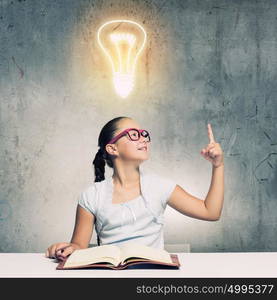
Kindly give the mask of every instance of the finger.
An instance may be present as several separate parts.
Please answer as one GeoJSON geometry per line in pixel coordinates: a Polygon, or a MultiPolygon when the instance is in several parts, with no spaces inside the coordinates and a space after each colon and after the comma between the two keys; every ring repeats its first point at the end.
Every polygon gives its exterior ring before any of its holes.
{"type": "Polygon", "coordinates": [[[210,157],[214,158],[218,156],[218,151],[217,151],[214,149],[210,150],[209,153],[210,157]]]}
{"type": "Polygon", "coordinates": [[[210,151],[208,150],[215,148],[215,144],[211,143],[213,144],[208,144],[206,148],[206,151],[210,151]]]}
{"type": "Polygon", "coordinates": [[[65,258],[61,256],[57,256],[56,259],[60,261],[64,261],[65,259],[65,258]]]}
{"type": "Polygon", "coordinates": [[[55,245],[51,246],[49,249],[48,247],[49,251],[49,257],[51,258],[55,258],[56,246],[55,245]]]}
{"type": "Polygon", "coordinates": [[[215,139],[213,133],[212,128],[210,123],[208,123],[208,135],[210,142],[211,143],[215,143],[215,139]]]}
{"type": "Polygon", "coordinates": [[[50,257],[55,258],[56,256],[56,252],[60,249],[69,245],[68,243],[58,243],[56,244],[55,244],[48,248],[50,256],[50,257]]]}
{"type": "Polygon", "coordinates": [[[63,258],[65,258],[71,254],[74,250],[72,246],[68,246],[70,247],[65,248],[61,254],[59,256],[63,258]]]}
{"type": "Polygon", "coordinates": [[[206,154],[201,155],[203,156],[203,158],[209,161],[211,160],[210,156],[206,154]]]}
{"type": "Polygon", "coordinates": [[[203,159],[205,159],[211,162],[212,162],[212,158],[210,157],[208,153],[204,154],[201,155],[205,158],[203,159]]]}
{"type": "Polygon", "coordinates": [[[214,158],[215,156],[215,155],[213,151],[209,151],[209,155],[208,153],[209,157],[214,158]]]}
{"type": "Polygon", "coordinates": [[[55,251],[55,253],[61,254],[64,250],[65,249],[70,245],[67,245],[62,247],[61,246],[57,247],[55,251]]]}
{"type": "Polygon", "coordinates": [[[207,153],[206,152],[206,149],[204,148],[203,148],[200,153],[203,154],[207,153]]]}
{"type": "Polygon", "coordinates": [[[206,149],[202,149],[201,154],[205,159],[208,159],[209,157],[209,153],[206,149]]]}
{"type": "Polygon", "coordinates": [[[55,255],[56,259],[63,261],[64,261],[66,257],[62,255],[64,254],[62,252],[60,253],[59,251],[57,254],[56,252],[56,257],[55,255]]]}
{"type": "Polygon", "coordinates": [[[64,254],[65,249],[66,249],[72,245],[66,244],[66,246],[60,247],[62,246],[57,247],[55,251],[55,255],[57,256],[58,255],[62,255],[63,252],[64,254]]]}
{"type": "Polygon", "coordinates": [[[214,145],[210,145],[210,143],[207,147],[202,149],[200,153],[204,156],[207,157],[209,157],[211,154],[212,153],[215,151],[216,151],[216,147],[214,145]]]}
{"type": "Polygon", "coordinates": [[[55,253],[55,257],[57,258],[62,255],[63,251],[62,253],[62,250],[58,249],[60,250],[56,250],[55,253]]]}
{"type": "Polygon", "coordinates": [[[207,147],[202,149],[200,153],[203,155],[208,155],[208,154],[210,150],[215,148],[215,145],[211,144],[210,143],[207,147]]]}
{"type": "Polygon", "coordinates": [[[205,159],[209,159],[209,153],[206,149],[202,149],[201,152],[201,154],[205,159]]]}

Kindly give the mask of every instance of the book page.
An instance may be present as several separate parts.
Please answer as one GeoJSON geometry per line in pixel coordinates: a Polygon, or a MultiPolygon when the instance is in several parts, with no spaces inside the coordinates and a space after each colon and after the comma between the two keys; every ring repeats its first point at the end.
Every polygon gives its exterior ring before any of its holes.
{"type": "Polygon", "coordinates": [[[99,246],[90,248],[75,250],[68,258],[65,264],[64,263],[64,267],[71,267],[82,266],[95,263],[105,262],[110,263],[116,266],[120,263],[120,248],[116,246],[112,245],[102,245],[104,246],[99,246]]]}
{"type": "Polygon", "coordinates": [[[166,250],[154,248],[139,244],[133,243],[128,243],[119,246],[121,250],[121,260],[122,262],[128,258],[132,258],[135,257],[148,259],[166,263],[172,263],[172,261],[170,255],[166,250]]]}

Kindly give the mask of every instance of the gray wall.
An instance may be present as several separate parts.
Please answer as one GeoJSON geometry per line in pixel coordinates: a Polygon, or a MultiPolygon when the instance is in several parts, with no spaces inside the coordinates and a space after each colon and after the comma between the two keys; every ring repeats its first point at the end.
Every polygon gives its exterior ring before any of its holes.
{"type": "Polygon", "coordinates": [[[144,167],[170,177],[192,194],[204,199],[209,187],[211,176],[211,164],[201,157],[200,151],[208,142],[206,130],[206,123],[211,121],[216,139],[220,142],[225,153],[226,183],[225,203],[221,219],[217,222],[206,222],[184,216],[168,207],[166,211],[165,237],[167,242],[185,242],[190,244],[192,252],[277,251],[277,186],[276,182],[277,134],[276,128],[277,26],[277,1],[197,1],[167,0],[138,1],[40,0],[0,0],[0,142],[0,252],[42,252],[52,243],[69,240],[73,230],[77,196],[94,179],[91,163],[96,151],[99,131],[106,122],[116,116],[125,115],[132,117],[151,131],[153,139],[151,157],[144,167]],[[143,24],[148,34],[147,46],[140,59],[137,70],[138,78],[133,94],[125,100],[118,98],[112,89],[109,65],[97,46],[95,38],[96,30],[103,22],[113,18],[129,18],[143,24]]]}

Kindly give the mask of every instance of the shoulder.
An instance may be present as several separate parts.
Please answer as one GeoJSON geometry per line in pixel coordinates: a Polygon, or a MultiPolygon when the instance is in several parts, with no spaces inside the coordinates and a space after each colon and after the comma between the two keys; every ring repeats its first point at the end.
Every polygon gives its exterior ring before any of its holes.
{"type": "Polygon", "coordinates": [[[81,200],[86,200],[84,201],[93,202],[95,205],[99,200],[99,198],[103,197],[106,193],[108,185],[107,182],[107,180],[104,180],[100,182],[93,182],[88,185],[81,191],[80,196],[79,196],[81,200]]]}
{"type": "Polygon", "coordinates": [[[93,182],[85,187],[82,192],[82,194],[89,195],[95,194],[96,193],[100,191],[100,190],[105,188],[107,183],[107,180],[106,179],[100,182],[93,182]]]}
{"type": "Polygon", "coordinates": [[[80,194],[78,200],[78,204],[89,211],[95,215],[97,214],[99,206],[100,201],[103,197],[103,193],[100,191],[106,190],[106,180],[99,182],[94,182],[86,186],[80,194]]]}
{"type": "Polygon", "coordinates": [[[143,172],[142,176],[142,180],[143,184],[142,185],[144,194],[149,201],[150,204],[153,209],[158,215],[162,213],[162,212],[165,208],[169,198],[171,194],[176,186],[176,182],[169,177],[164,175],[161,175],[155,172],[146,172],[148,173],[143,172]]]}
{"type": "Polygon", "coordinates": [[[143,189],[149,194],[158,196],[156,197],[168,198],[169,196],[175,188],[176,186],[176,182],[168,176],[164,175],[161,175],[154,172],[148,173],[150,172],[146,173],[148,174],[144,173],[142,177],[143,178],[142,183],[143,181],[143,189]]]}
{"type": "Polygon", "coordinates": [[[92,183],[88,185],[81,191],[81,197],[86,197],[84,196],[88,197],[94,195],[96,191],[96,187],[95,183],[92,183]]]}

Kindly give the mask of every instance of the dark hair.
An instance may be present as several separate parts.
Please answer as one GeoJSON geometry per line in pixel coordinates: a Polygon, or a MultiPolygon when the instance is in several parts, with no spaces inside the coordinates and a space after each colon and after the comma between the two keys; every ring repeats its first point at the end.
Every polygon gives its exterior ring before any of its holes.
{"type": "Polygon", "coordinates": [[[104,180],[105,178],[104,173],[105,175],[105,166],[106,162],[109,167],[113,168],[113,162],[110,155],[109,155],[105,149],[106,144],[114,137],[114,134],[117,129],[118,122],[123,119],[128,118],[123,116],[122,117],[118,117],[111,120],[107,123],[104,126],[101,131],[99,135],[98,142],[99,149],[95,156],[94,160],[93,161],[95,176],[95,182],[99,182],[104,180]]]}

